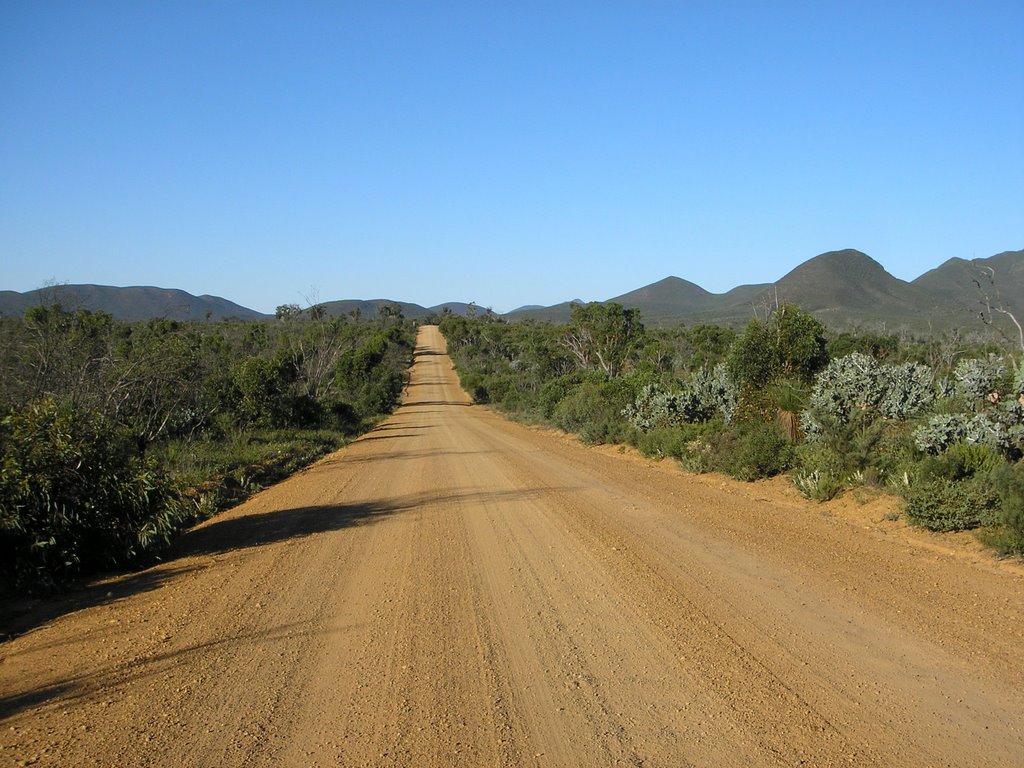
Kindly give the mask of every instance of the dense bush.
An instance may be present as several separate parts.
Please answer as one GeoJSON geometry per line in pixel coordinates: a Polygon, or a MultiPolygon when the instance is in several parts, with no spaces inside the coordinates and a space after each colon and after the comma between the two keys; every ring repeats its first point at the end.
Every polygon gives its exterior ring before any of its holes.
{"type": "Polygon", "coordinates": [[[312,454],[301,434],[323,428],[340,432],[327,440],[339,445],[343,434],[355,434],[367,428],[399,400],[412,354],[415,325],[394,315],[373,321],[328,316],[322,311],[306,313],[283,312],[276,322],[117,322],[104,313],[70,312],[53,305],[29,309],[23,318],[0,318],[0,409],[3,462],[0,478],[0,539],[4,550],[0,573],[25,587],[55,582],[74,574],[124,564],[160,547],[207,502],[193,504],[185,484],[217,483],[217,477],[192,477],[197,462],[181,460],[198,452],[221,455],[208,464],[210,472],[270,477],[312,454]],[[277,441],[286,448],[251,472],[230,458],[245,452],[236,447],[258,433],[287,430],[300,439],[277,441]]]}
{"type": "Polygon", "coordinates": [[[999,451],[1007,458],[1013,460],[1020,458],[1024,449],[1024,406],[1015,398],[1003,398],[996,389],[983,398],[976,396],[977,392],[986,389],[994,376],[992,363],[985,366],[976,360],[965,360],[957,367],[961,374],[960,385],[942,402],[947,411],[934,414],[914,430],[915,443],[921,451],[931,454],[941,453],[957,442],[963,441],[986,446],[999,451]]]}
{"type": "Polygon", "coordinates": [[[698,472],[706,472],[713,469],[715,456],[713,448],[723,430],[722,422],[707,422],[709,423],[684,424],[674,427],[665,427],[635,432],[634,441],[637,448],[643,455],[653,458],[675,458],[689,471],[698,472]]]}
{"type": "Polygon", "coordinates": [[[921,413],[932,404],[935,398],[932,386],[933,372],[929,367],[915,363],[897,364],[880,366],[880,377],[883,383],[884,393],[878,405],[881,416],[888,419],[907,420],[921,413]]]}
{"type": "Polygon", "coordinates": [[[947,531],[968,530],[995,522],[994,513],[999,500],[990,483],[984,478],[953,480],[941,477],[931,477],[912,485],[906,495],[906,516],[910,523],[935,531],[947,531]]]}
{"type": "Polygon", "coordinates": [[[977,477],[986,477],[1003,462],[1001,456],[988,446],[968,443],[957,443],[940,455],[925,457],[918,465],[917,475],[922,479],[940,478],[953,481],[968,480],[977,477]]]}
{"type": "Polygon", "coordinates": [[[717,445],[720,458],[716,463],[720,468],[737,479],[748,481],[771,477],[788,471],[792,466],[795,458],[794,447],[782,436],[774,425],[766,424],[748,424],[740,428],[723,433],[717,445]]]}
{"type": "Polygon", "coordinates": [[[999,498],[999,507],[990,529],[984,532],[984,539],[1004,555],[1024,555],[1024,467],[1020,463],[999,465],[992,473],[992,481],[999,498]]]}
{"type": "Polygon", "coordinates": [[[0,560],[5,577],[22,587],[46,586],[57,580],[80,572],[123,564],[144,552],[167,542],[180,514],[167,479],[154,463],[140,455],[136,441],[124,429],[48,399],[30,404],[24,411],[10,415],[0,423],[0,560]]]}
{"type": "Polygon", "coordinates": [[[985,359],[970,358],[962,359],[957,365],[953,372],[953,377],[957,393],[966,400],[973,404],[983,400],[987,395],[995,390],[997,382],[1005,373],[1005,363],[999,358],[993,355],[985,359]]]}
{"type": "Polygon", "coordinates": [[[631,429],[621,416],[623,410],[636,396],[637,382],[631,378],[607,379],[601,376],[588,376],[554,408],[553,422],[562,429],[579,434],[584,441],[590,443],[611,443],[628,441],[631,429]]]}
{"type": "Polygon", "coordinates": [[[991,472],[1003,462],[998,453],[985,446],[959,442],[940,455],[927,457],[918,466],[916,479],[906,491],[906,514],[909,522],[935,531],[968,530],[993,523],[999,498],[990,479],[991,472]]]}
{"type": "Polygon", "coordinates": [[[803,382],[810,382],[814,376],[828,361],[824,328],[818,320],[794,305],[782,304],[765,323],[757,319],[750,321],[743,333],[735,340],[727,356],[728,369],[732,380],[739,389],[761,388],[780,378],[790,378],[803,382]]]}

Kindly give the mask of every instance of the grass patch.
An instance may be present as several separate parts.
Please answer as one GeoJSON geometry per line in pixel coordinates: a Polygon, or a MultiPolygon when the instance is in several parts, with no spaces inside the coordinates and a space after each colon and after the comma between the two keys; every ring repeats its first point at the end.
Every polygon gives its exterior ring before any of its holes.
{"type": "Polygon", "coordinates": [[[187,442],[173,442],[162,446],[161,460],[173,477],[183,502],[195,510],[194,519],[200,520],[238,503],[253,494],[293,473],[346,444],[347,438],[340,432],[325,430],[293,430],[274,430],[236,431],[222,440],[204,439],[187,442]]]}

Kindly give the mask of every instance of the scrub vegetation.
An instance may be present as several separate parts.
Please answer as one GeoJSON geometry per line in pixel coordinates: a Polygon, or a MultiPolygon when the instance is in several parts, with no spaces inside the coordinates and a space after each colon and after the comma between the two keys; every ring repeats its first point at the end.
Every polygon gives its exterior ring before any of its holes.
{"type": "Polygon", "coordinates": [[[547,424],[578,434],[584,442],[631,444],[650,457],[675,459],[688,472],[720,471],[746,481],[788,473],[803,496],[825,501],[855,486],[871,486],[903,496],[909,523],[936,531],[974,529],[1003,555],[1024,553],[1024,362],[998,346],[966,343],[955,334],[918,339],[871,332],[830,333],[818,320],[795,305],[782,305],[738,331],[707,324],[647,330],[641,323],[638,310],[597,303],[573,306],[568,325],[528,322],[510,324],[494,317],[445,316],[440,323],[463,384],[475,399],[524,421],[547,424]]]}
{"type": "Polygon", "coordinates": [[[316,307],[304,312],[288,306],[272,321],[177,322],[173,321],[119,322],[103,312],[67,311],[58,305],[32,307],[21,317],[0,320],[0,576],[20,589],[42,591],[74,575],[153,560],[181,529],[327,453],[374,424],[398,402],[412,357],[415,326],[398,312],[386,312],[377,320],[330,316],[316,307]]]}

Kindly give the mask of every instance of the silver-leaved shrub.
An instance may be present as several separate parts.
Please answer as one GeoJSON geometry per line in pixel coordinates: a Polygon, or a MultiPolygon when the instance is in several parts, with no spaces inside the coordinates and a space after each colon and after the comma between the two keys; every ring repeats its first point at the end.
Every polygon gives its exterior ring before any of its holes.
{"type": "Polygon", "coordinates": [[[721,414],[726,422],[730,420],[736,408],[736,389],[729,377],[725,365],[720,364],[710,371],[704,370],[695,372],[678,392],[668,392],[655,384],[645,386],[632,404],[623,409],[623,413],[637,429],[647,432],[654,429],[708,421],[721,414]]]}
{"type": "Polygon", "coordinates": [[[833,359],[818,376],[807,409],[801,413],[801,426],[808,440],[813,442],[821,435],[823,419],[840,424],[847,424],[856,417],[906,420],[922,412],[934,402],[933,371],[928,366],[912,363],[892,365],[883,365],[869,355],[857,352],[839,358],[833,359]]]}
{"type": "Polygon", "coordinates": [[[985,398],[995,390],[996,383],[1005,374],[1005,364],[1002,359],[995,355],[990,354],[987,359],[967,358],[959,361],[953,372],[954,385],[957,394],[972,403],[976,403],[985,398]]]}

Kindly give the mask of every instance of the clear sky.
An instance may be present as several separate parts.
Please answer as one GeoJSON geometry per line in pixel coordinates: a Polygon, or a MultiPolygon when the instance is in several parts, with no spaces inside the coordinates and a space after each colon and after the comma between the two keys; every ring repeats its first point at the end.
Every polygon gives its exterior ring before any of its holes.
{"type": "Polygon", "coordinates": [[[742,283],[773,281],[817,253],[851,246],[870,254],[899,278],[911,279],[953,256],[973,258],[1024,247],[1024,2],[1002,2],[564,2],[143,2],[0,0],[0,289],[30,290],[48,281],[172,287],[218,295],[261,311],[310,298],[393,298],[428,305],[459,299],[506,311],[522,304],[607,298],[675,274],[718,293],[742,283]]]}

